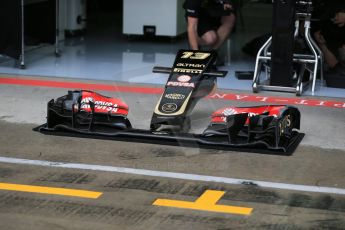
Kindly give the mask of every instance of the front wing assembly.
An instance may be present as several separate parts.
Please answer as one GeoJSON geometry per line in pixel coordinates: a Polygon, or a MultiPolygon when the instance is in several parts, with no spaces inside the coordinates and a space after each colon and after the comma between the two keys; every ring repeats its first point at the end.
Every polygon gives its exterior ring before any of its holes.
{"type": "Polygon", "coordinates": [[[67,95],[48,102],[47,123],[35,128],[35,130],[47,134],[123,141],[160,144],[215,149],[285,155],[291,155],[302,139],[304,135],[298,131],[300,124],[300,113],[297,108],[289,106],[280,105],[274,106],[273,105],[250,107],[229,107],[216,111],[212,116],[210,124],[203,133],[199,134],[178,132],[171,130],[157,131],[131,128],[133,127],[127,117],[128,111],[128,106],[119,99],[106,97],[90,91],[70,91],[67,95]]]}

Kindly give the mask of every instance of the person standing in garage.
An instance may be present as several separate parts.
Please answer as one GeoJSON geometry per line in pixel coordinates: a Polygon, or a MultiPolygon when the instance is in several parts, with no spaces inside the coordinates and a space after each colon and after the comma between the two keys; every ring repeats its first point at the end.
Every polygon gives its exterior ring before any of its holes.
{"type": "Polygon", "coordinates": [[[187,21],[187,28],[188,40],[190,49],[196,50],[200,49],[200,46],[206,46],[213,50],[219,49],[223,43],[229,36],[234,27],[235,23],[235,19],[234,10],[233,4],[228,0],[185,0],[184,5],[185,13],[187,21]]]}
{"type": "Polygon", "coordinates": [[[344,0],[334,0],[330,1],[322,0],[318,0],[316,5],[314,13],[315,18],[320,19],[312,24],[312,28],[314,31],[314,37],[316,41],[324,55],[325,61],[329,68],[331,72],[337,73],[345,76],[345,4],[344,0]]]}

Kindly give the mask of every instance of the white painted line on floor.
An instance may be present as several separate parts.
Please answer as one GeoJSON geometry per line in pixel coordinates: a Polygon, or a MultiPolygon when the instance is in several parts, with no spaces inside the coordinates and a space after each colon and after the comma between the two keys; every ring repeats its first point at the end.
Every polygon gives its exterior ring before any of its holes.
{"type": "Polygon", "coordinates": [[[42,166],[49,167],[62,168],[75,169],[90,170],[108,172],[112,172],[130,174],[147,176],[168,178],[186,180],[209,182],[215,182],[219,183],[240,185],[243,184],[252,184],[261,187],[279,189],[301,191],[306,192],[310,192],[323,193],[345,195],[345,189],[341,188],[328,187],[314,186],[280,183],[262,181],[232,178],[212,176],[194,174],[178,173],[174,172],[158,171],[142,169],[120,167],[88,164],[76,163],[55,162],[51,161],[22,159],[6,157],[0,157],[0,163],[20,164],[42,166]]]}

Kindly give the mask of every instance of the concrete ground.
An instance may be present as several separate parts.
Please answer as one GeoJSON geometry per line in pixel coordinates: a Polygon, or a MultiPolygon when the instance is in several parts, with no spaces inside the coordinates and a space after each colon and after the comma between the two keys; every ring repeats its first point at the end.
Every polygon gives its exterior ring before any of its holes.
{"type": "MultiPolygon", "coordinates": [[[[280,156],[249,153],[136,143],[51,136],[32,131],[32,129],[45,122],[46,104],[49,100],[66,94],[68,89],[31,86],[0,84],[0,184],[16,184],[96,191],[104,193],[98,199],[92,199],[0,189],[0,215],[1,229],[183,229],[216,229],[220,230],[239,229],[345,229],[345,108],[297,105],[302,114],[301,131],[306,134],[300,145],[292,156],[280,156]],[[187,201],[196,201],[207,189],[226,192],[216,204],[254,208],[250,215],[243,215],[157,206],[152,205],[156,199],[167,199],[187,201]],[[231,179],[237,179],[245,183],[230,183],[231,179]],[[177,173],[172,176],[167,176],[169,172],[177,173]],[[24,159],[40,161],[27,161],[23,165],[24,159]]],[[[148,129],[152,111],[160,95],[133,93],[104,92],[97,91],[108,96],[121,97],[130,107],[129,119],[135,127],[148,129]]],[[[257,105],[259,102],[251,102],[203,99],[197,106],[192,115],[192,132],[200,132],[209,123],[209,115],[218,108],[229,105],[257,105]]],[[[336,101],[344,105],[344,98],[302,98],[306,100],[336,101]]],[[[294,98],[295,95],[261,92],[260,96],[282,96],[294,98]]]]}

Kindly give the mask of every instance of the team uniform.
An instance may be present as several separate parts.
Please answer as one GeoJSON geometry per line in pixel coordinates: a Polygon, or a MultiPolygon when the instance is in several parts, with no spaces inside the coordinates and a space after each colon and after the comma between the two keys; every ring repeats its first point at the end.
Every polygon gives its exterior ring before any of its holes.
{"type": "Polygon", "coordinates": [[[186,0],[183,6],[186,12],[184,16],[189,17],[198,18],[198,25],[197,32],[200,37],[208,31],[213,30],[217,30],[221,24],[221,17],[223,16],[230,15],[230,11],[223,11],[223,5],[220,1],[208,0],[186,0]]]}

